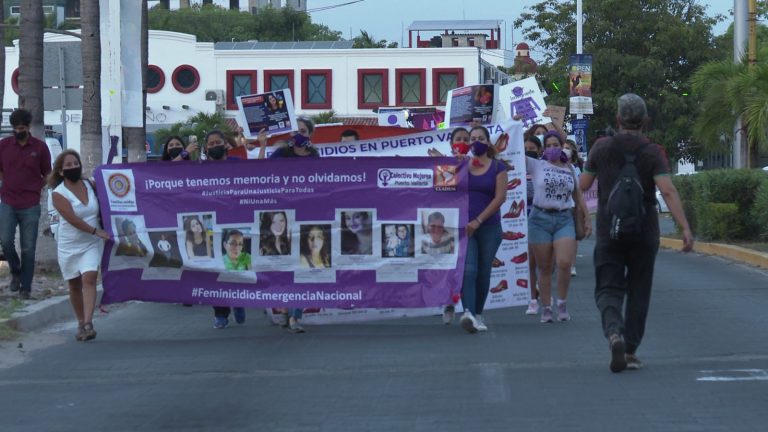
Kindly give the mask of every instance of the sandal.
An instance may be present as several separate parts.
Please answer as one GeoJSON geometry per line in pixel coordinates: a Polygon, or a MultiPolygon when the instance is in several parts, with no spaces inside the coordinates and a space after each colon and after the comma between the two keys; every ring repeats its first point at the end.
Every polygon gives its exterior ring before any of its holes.
{"type": "Polygon", "coordinates": [[[83,326],[84,336],[83,341],[87,341],[92,340],[96,338],[97,333],[94,329],[92,323],[87,323],[83,326]]]}
{"type": "Polygon", "coordinates": [[[78,341],[84,341],[85,339],[85,332],[84,325],[82,324],[78,324],[78,330],[75,336],[75,339],[78,341]]]}

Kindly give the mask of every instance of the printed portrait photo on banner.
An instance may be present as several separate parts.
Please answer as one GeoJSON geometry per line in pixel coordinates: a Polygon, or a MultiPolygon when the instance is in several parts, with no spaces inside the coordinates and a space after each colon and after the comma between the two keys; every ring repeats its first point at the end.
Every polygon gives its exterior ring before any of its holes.
{"type": "Polygon", "coordinates": [[[341,255],[373,255],[373,231],[372,227],[373,219],[373,211],[342,210],[340,214],[341,218],[340,224],[341,230],[341,255]]]}
{"type": "Polygon", "coordinates": [[[115,222],[114,226],[118,240],[118,244],[115,254],[117,256],[140,257],[146,257],[149,251],[146,245],[139,237],[137,230],[137,225],[144,229],[143,215],[142,217],[115,217],[115,222]]]}
{"type": "Polygon", "coordinates": [[[423,209],[420,211],[422,226],[422,230],[420,244],[420,253],[427,255],[435,255],[452,254],[456,252],[457,234],[457,213],[455,209],[423,209]]]}
{"type": "Polygon", "coordinates": [[[157,232],[149,232],[150,242],[154,250],[154,254],[149,264],[149,267],[157,267],[178,268],[182,268],[182,257],[179,249],[177,235],[176,231],[161,231],[157,232]]]}
{"type": "Polygon", "coordinates": [[[382,257],[399,257],[401,258],[414,257],[415,253],[414,224],[384,224],[382,227],[382,257]]]}
{"type": "Polygon", "coordinates": [[[210,213],[195,215],[186,215],[182,216],[182,223],[184,234],[184,246],[187,257],[191,260],[208,259],[214,257],[213,238],[213,214],[210,213]]]}
{"type": "Polygon", "coordinates": [[[268,211],[257,214],[257,218],[259,225],[259,256],[272,256],[291,255],[291,235],[289,221],[289,213],[285,211],[268,211]]]}
{"type": "Polygon", "coordinates": [[[331,259],[331,224],[304,224],[300,226],[300,263],[301,267],[314,269],[325,268],[330,268],[332,264],[331,259]]]}
{"type": "Polygon", "coordinates": [[[252,258],[250,252],[252,243],[249,234],[250,230],[247,228],[228,228],[222,230],[222,260],[226,271],[244,271],[252,269],[252,258]]]}

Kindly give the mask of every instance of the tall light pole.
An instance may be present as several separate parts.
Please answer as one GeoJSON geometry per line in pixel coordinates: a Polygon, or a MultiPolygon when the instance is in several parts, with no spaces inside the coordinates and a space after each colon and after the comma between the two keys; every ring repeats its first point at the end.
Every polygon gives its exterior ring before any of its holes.
{"type": "MultiPolygon", "coordinates": [[[[737,64],[741,62],[745,52],[748,32],[747,22],[748,0],[734,0],[734,51],[733,61],[737,64]]],[[[732,162],[734,168],[743,168],[745,159],[743,156],[745,139],[743,131],[743,124],[741,116],[739,116],[734,127],[734,140],[732,148],[732,162]]]]}

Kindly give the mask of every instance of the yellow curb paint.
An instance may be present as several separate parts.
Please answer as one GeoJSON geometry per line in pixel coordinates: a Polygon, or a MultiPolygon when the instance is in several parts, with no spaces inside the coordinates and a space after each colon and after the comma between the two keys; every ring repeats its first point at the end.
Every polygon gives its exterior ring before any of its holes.
{"type": "MultiPolygon", "coordinates": [[[[719,256],[759,267],[768,269],[768,254],[744,248],[738,246],[715,243],[697,242],[694,245],[694,251],[703,254],[719,256]]],[[[681,249],[683,245],[682,240],[675,239],[671,238],[661,237],[660,242],[660,247],[671,249],[681,249]]]]}

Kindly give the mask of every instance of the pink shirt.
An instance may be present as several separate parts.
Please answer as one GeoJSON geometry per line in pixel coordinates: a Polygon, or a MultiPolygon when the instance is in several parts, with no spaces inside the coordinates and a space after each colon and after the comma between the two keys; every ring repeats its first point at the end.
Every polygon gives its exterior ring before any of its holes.
{"type": "Polygon", "coordinates": [[[27,145],[20,146],[14,135],[0,140],[0,171],[2,175],[2,188],[0,188],[0,201],[16,209],[25,209],[40,204],[41,191],[45,183],[45,179],[51,171],[51,156],[46,144],[42,141],[31,136],[27,140],[27,145]]]}

